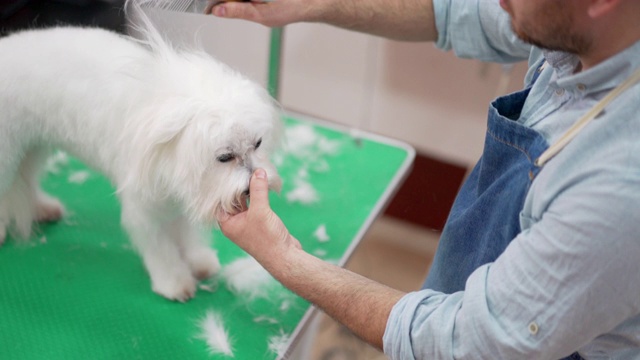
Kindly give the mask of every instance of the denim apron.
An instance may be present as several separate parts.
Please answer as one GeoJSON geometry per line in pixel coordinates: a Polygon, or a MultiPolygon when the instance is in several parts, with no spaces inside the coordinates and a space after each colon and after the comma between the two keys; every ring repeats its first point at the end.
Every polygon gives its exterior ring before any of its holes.
{"type": "Polygon", "coordinates": [[[431,269],[423,287],[450,294],[464,289],[467,278],[475,269],[484,264],[495,261],[520,231],[519,216],[524,204],[525,197],[532,181],[541,169],[533,163],[548,147],[548,143],[540,133],[517,122],[526,99],[533,84],[541,72],[541,67],[536,72],[529,87],[524,90],[498,98],[490,104],[483,154],[457,195],[440,238],[431,269]]]}
{"type": "MultiPolygon", "coordinates": [[[[535,162],[549,147],[547,142],[540,133],[517,122],[526,99],[532,86],[542,70],[542,65],[536,72],[529,87],[524,90],[499,98],[492,102],[489,109],[488,122],[483,154],[459,192],[454,203],[442,233],[431,269],[423,287],[450,294],[464,289],[467,278],[479,266],[495,261],[520,231],[519,216],[524,204],[525,197],[533,180],[541,169],[535,162]]],[[[562,360],[583,360],[577,352],[562,360]]]]}

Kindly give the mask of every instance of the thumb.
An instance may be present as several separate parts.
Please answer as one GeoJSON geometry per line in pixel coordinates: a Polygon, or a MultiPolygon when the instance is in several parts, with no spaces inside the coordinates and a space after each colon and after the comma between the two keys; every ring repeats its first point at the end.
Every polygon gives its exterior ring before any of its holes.
{"type": "Polygon", "coordinates": [[[266,172],[263,168],[258,168],[254,173],[250,181],[250,206],[265,207],[269,207],[269,186],[266,172]]]}

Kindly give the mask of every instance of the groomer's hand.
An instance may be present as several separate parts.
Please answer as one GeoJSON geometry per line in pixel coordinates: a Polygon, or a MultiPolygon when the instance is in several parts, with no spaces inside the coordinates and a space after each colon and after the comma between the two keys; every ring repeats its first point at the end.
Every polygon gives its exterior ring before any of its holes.
{"type": "Polygon", "coordinates": [[[230,1],[221,3],[212,8],[212,14],[219,17],[227,18],[242,19],[254,22],[270,27],[281,27],[290,23],[306,21],[315,21],[320,15],[321,9],[326,1],[304,0],[277,0],[266,2],[261,2],[257,0],[253,2],[230,1]]]}
{"type": "Polygon", "coordinates": [[[269,203],[269,189],[266,171],[262,169],[256,169],[250,181],[250,201],[248,210],[219,220],[220,227],[224,235],[252,256],[266,267],[272,262],[276,262],[293,249],[297,250],[301,248],[299,241],[291,236],[288,230],[280,219],[272,210],[269,203]]]}

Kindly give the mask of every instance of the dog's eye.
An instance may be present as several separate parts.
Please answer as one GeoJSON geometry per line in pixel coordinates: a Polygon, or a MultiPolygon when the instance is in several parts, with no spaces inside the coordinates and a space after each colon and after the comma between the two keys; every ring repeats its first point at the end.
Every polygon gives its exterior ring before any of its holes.
{"type": "Polygon", "coordinates": [[[229,153],[225,154],[224,154],[218,157],[217,158],[218,161],[224,163],[228,162],[234,159],[235,157],[233,154],[229,153]]]}
{"type": "Polygon", "coordinates": [[[262,139],[259,139],[256,144],[255,147],[255,149],[258,149],[262,143],[262,139]]]}

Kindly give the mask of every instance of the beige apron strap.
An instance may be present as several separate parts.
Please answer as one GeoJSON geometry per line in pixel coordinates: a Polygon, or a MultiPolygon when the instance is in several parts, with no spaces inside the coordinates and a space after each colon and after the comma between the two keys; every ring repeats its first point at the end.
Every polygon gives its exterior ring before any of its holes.
{"type": "Polygon", "coordinates": [[[546,150],[534,163],[536,166],[541,167],[549,160],[560,152],[583,128],[595,118],[617,97],[625,91],[640,81],[640,67],[628,78],[621,84],[614,89],[609,93],[574,124],[560,139],[546,150]]]}

